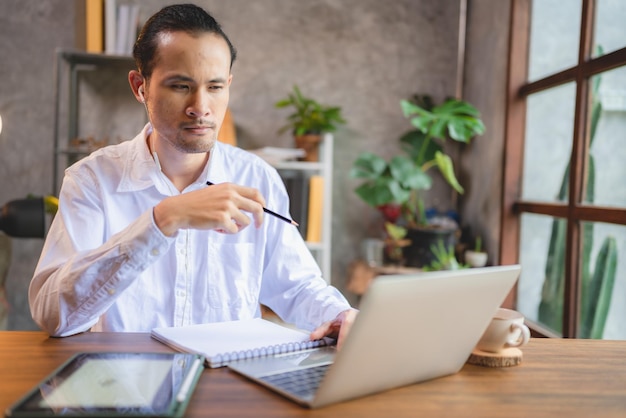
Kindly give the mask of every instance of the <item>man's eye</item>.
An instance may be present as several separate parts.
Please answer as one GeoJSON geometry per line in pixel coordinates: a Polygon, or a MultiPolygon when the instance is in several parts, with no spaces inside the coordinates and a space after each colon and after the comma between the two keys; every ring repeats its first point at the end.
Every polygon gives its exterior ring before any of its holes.
{"type": "Polygon", "coordinates": [[[188,86],[187,85],[179,84],[175,84],[171,86],[174,90],[188,90],[188,86]]]}
{"type": "Polygon", "coordinates": [[[213,85],[208,88],[211,90],[219,90],[223,89],[223,86],[221,85],[213,85]]]}

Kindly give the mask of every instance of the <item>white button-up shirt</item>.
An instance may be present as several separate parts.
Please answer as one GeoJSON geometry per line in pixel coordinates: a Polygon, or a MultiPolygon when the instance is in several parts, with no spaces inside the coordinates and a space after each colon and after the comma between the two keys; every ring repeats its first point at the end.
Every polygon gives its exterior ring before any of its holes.
{"type": "MultiPolygon", "coordinates": [[[[160,172],[146,145],[146,136],[151,128],[148,124],[134,140],[98,150],[67,169],[61,190],[59,210],[52,223],[29,290],[30,307],[34,319],[42,329],[55,336],[64,336],[88,330],[148,332],[154,327],[173,326],[260,317],[260,303],[271,308],[286,321],[309,330],[335,317],[350,306],[339,291],[325,282],[318,266],[296,227],[268,215],[260,228],[251,225],[236,234],[225,234],[210,230],[181,230],[173,237],[164,236],[153,220],[153,207],[166,197],[178,193],[172,183],[160,172]]],[[[265,196],[267,207],[280,213],[288,213],[289,204],[284,185],[276,170],[257,157],[240,149],[218,142],[211,152],[210,160],[202,175],[182,193],[206,187],[207,180],[215,183],[230,182],[257,188],[265,196]]]]}

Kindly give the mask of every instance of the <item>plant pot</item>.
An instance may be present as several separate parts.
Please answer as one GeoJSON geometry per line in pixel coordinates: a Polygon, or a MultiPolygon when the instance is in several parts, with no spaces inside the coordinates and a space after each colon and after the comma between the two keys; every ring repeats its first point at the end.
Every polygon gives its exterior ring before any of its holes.
{"type": "Polygon", "coordinates": [[[480,252],[469,250],[464,252],[465,263],[473,267],[484,267],[487,263],[488,254],[485,252],[480,252]]]}
{"type": "Polygon", "coordinates": [[[431,264],[436,258],[431,248],[438,245],[439,241],[443,241],[446,248],[450,246],[455,246],[456,242],[456,229],[442,228],[408,228],[406,239],[411,240],[411,244],[403,248],[403,254],[406,265],[412,267],[423,267],[431,264]]]}
{"type": "Polygon", "coordinates": [[[322,136],[318,134],[306,134],[302,135],[294,136],[296,147],[304,150],[306,154],[302,159],[303,161],[314,162],[319,161],[319,148],[322,136]]]}
{"type": "Polygon", "coordinates": [[[43,238],[45,235],[45,213],[44,200],[41,198],[26,198],[13,200],[6,203],[0,209],[0,230],[12,237],[25,238],[43,238]]]}
{"type": "Polygon", "coordinates": [[[382,205],[377,208],[384,218],[386,222],[395,223],[399,218],[401,214],[401,209],[402,211],[401,205],[395,204],[388,204],[382,205]]]}

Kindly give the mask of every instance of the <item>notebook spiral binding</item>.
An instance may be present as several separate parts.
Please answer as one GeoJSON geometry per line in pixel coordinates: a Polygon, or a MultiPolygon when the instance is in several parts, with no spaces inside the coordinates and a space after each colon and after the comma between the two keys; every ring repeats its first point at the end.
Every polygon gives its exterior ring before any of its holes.
{"type": "Polygon", "coordinates": [[[324,346],[331,345],[329,341],[325,339],[319,339],[321,340],[296,342],[283,344],[279,344],[270,346],[241,351],[236,351],[229,353],[216,354],[211,360],[211,366],[214,367],[227,364],[231,362],[269,356],[284,354],[294,353],[324,346]]]}

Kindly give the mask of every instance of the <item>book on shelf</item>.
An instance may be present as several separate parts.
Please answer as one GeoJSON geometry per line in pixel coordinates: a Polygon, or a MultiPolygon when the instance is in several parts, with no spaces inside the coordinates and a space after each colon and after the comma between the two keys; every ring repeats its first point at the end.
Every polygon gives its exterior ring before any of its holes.
{"type": "Polygon", "coordinates": [[[286,327],[271,321],[261,318],[201,324],[178,327],[160,327],[152,330],[151,336],[162,343],[178,351],[204,355],[207,366],[212,368],[225,366],[234,361],[266,356],[303,351],[330,344],[332,340],[326,339],[311,341],[308,333],[297,329],[286,327]]]}
{"type": "Polygon", "coordinates": [[[266,147],[254,149],[248,151],[255,154],[267,162],[272,165],[278,165],[284,162],[296,160],[305,156],[305,150],[297,148],[274,147],[266,146],[266,147]]]}
{"type": "Polygon", "coordinates": [[[104,41],[103,38],[104,29],[103,25],[104,19],[104,9],[103,0],[87,0],[85,4],[85,21],[86,29],[85,27],[86,41],[86,51],[92,53],[102,53],[104,41]]]}
{"type": "Polygon", "coordinates": [[[284,183],[290,200],[290,216],[299,224],[298,228],[303,238],[306,239],[308,219],[309,181],[307,174],[300,170],[278,170],[284,183]]]}
{"type": "Polygon", "coordinates": [[[139,20],[139,5],[129,3],[125,3],[121,0],[105,0],[104,14],[105,28],[105,50],[106,54],[123,55],[128,56],[132,54],[132,49],[137,36],[140,23],[139,20]]]}
{"type": "Polygon", "coordinates": [[[117,7],[116,16],[117,16],[116,25],[117,28],[116,37],[115,54],[119,55],[123,55],[126,49],[126,45],[128,36],[130,17],[130,8],[126,5],[120,5],[117,7]]]}
{"type": "Polygon", "coordinates": [[[321,242],[322,236],[323,197],[324,185],[324,178],[320,175],[312,175],[309,180],[309,191],[308,212],[306,242],[316,243],[321,242]]]}
{"type": "Polygon", "coordinates": [[[139,32],[139,28],[140,24],[139,19],[139,5],[134,4],[129,6],[130,10],[129,11],[128,30],[125,44],[124,45],[123,55],[132,56],[133,48],[139,32]]]}
{"type": "Polygon", "coordinates": [[[117,9],[116,0],[105,0],[104,17],[104,22],[105,26],[104,35],[105,40],[104,45],[105,52],[108,54],[115,54],[116,50],[116,33],[117,9]]]}

